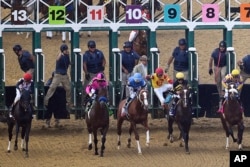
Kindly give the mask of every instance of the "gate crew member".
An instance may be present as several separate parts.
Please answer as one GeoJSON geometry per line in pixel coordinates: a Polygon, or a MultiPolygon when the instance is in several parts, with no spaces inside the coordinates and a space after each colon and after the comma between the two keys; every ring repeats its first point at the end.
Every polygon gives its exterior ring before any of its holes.
{"type": "MultiPolygon", "coordinates": [[[[88,49],[83,55],[83,70],[85,74],[85,79],[83,85],[83,90],[85,90],[87,85],[88,85],[93,78],[99,73],[104,73],[106,62],[103,52],[96,48],[96,42],[92,40],[91,40],[87,42],[88,49]]],[[[87,98],[86,97],[86,93],[87,92],[83,91],[83,99],[87,98]]]]}
{"type": "MultiPolygon", "coordinates": [[[[124,50],[121,51],[122,61],[122,96],[123,96],[124,88],[126,88],[126,97],[130,96],[129,95],[129,92],[126,86],[128,82],[128,78],[132,75],[133,68],[138,64],[139,56],[137,53],[132,50],[132,46],[131,42],[127,41],[126,43],[125,41],[123,46],[124,50]]],[[[124,98],[122,97],[121,97],[122,100],[124,98]]]]}
{"type": "MultiPolygon", "coordinates": [[[[224,98],[222,98],[219,104],[219,111],[217,112],[223,112],[223,106],[224,100],[228,98],[228,89],[230,85],[228,84],[233,83],[236,85],[238,92],[240,92],[243,86],[243,81],[241,75],[240,77],[240,73],[238,69],[233,69],[235,70],[232,70],[231,74],[227,74],[225,77],[222,81],[222,85],[224,89],[223,93],[224,92],[225,92],[224,94],[224,98]]],[[[238,94],[238,101],[241,105],[240,97],[238,94]]],[[[243,109],[242,110],[243,112],[243,109]]]]}
{"type": "MultiPolygon", "coordinates": [[[[34,88],[34,84],[32,79],[32,75],[28,72],[23,75],[23,78],[19,79],[19,80],[16,85],[16,96],[12,105],[10,106],[9,111],[9,117],[12,118],[13,118],[13,114],[12,113],[16,103],[20,100],[21,96],[21,93],[23,89],[31,91],[30,92],[30,94],[33,94],[34,88]]],[[[32,106],[30,104],[30,109],[31,113],[35,114],[34,113],[34,111],[32,106]]]]}
{"type": "Polygon", "coordinates": [[[71,86],[68,74],[67,73],[68,68],[70,64],[70,61],[68,47],[66,44],[62,44],[60,47],[61,54],[60,52],[56,60],[56,66],[54,76],[51,84],[44,99],[44,106],[47,107],[49,99],[51,98],[59,85],[61,83],[66,92],[66,102],[67,102],[66,106],[68,107],[72,107],[71,100],[71,86]]]}
{"type": "Polygon", "coordinates": [[[15,53],[17,55],[19,64],[22,71],[26,73],[27,72],[29,72],[33,76],[35,64],[34,66],[34,57],[31,53],[26,50],[23,50],[21,46],[21,45],[18,44],[13,46],[13,50],[15,53]]]}
{"type": "Polygon", "coordinates": [[[220,97],[223,96],[222,89],[222,79],[226,76],[227,56],[227,51],[226,49],[227,45],[225,41],[221,41],[219,44],[219,47],[214,50],[211,55],[211,57],[209,63],[209,74],[212,75],[213,73],[213,69],[212,67],[214,63],[214,70],[215,74],[214,77],[218,92],[220,97]]]}
{"type": "Polygon", "coordinates": [[[241,70],[240,69],[240,74],[242,78],[244,84],[245,82],[249,77],[250,79],[250,55],[245,55],[247,56],[243,57],[243,59],[238,61],[237,63],[241,70]]]}
{"type": "Polygon", "coordinates": [[[185,77],[185,78],[183,79],[188,80],[189,76],[188,72],[189,68],[189,62],[188,49],[186,39],[183,38],[178,41],[179,46],[176,47],[173,52],[171,57],[169,59],[166,66],[165,71],[167,73],[172,62],[174,59],[174,75],[175,77],[176,73],[181,72],[183,73],[185,77]]]}

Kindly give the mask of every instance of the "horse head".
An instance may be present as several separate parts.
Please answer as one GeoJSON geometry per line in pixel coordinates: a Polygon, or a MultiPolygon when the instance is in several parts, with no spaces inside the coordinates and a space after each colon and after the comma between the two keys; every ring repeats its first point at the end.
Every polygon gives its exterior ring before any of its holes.
{"type": "Polygon", "coordinates": [[[149,105],[148,100],[148,91],[145,89],[141,89],[137,95],[137,99],[138,99],[145,110],[147,110],[149,105]]]}
{"type": "Polygon", "coordinates": [[[138,35],[139,41],[140,39],[140,44],[143,45],[147,45],[147,31],[145,30],[139,30],[138,35]]]}
{"type": "Polygon", "coordinates": [[[229,89],[224,90],[228,92],[228,98],[229,96],[231,100],[232,99],[238,98],[239,94],[238,89],[237,91],[237,86],[233,83],[229,83],[231,84],[227,84],[229,85],[228,88],[229,89]]]}
{"type": "Polygon", "coordinates": [[[26,89],[22,90],[21,95],[20,101],[19,102],[21,107],[26,111],[28,111],[30,104],[31,99],[30,92],[29,90],[24,90],[26,89]]]}
{"type": "Polygon", "coordinates": [[[187,87],[183,87],[183,89],[179,92],[180,100],[182,101],[183,107],[187,107],[191,105],[191,99],[192,95],[190,89],[187,87]]]}

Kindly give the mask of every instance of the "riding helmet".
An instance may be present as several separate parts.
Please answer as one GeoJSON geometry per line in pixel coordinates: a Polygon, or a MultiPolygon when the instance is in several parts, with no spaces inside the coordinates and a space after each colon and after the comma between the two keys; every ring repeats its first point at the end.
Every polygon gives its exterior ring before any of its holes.
{"type": "Polygon", "coordinates": [[[68,46],[66,44],[62,44],[60,47],[61,52],[66,51],[64,50],[68,50],[68,46]]]}
{"type": "Polygon", "coordinates": [[[96,77],[98,80],[104,80],[105,78],[103,73],[98,73],[96,77]]]}
{"type": "Polygon", "coordinates": [[[186,40],[183,38],[179,40],[178,44],[181,45],[186,45],[186,40]]]}
{"type": "Polygon", "coordinates": [[[32,78],[32,75],[30,73],[26,73],[23,75],[23,79],[27,82],[30,82],[32,78]]]}
{"type": "Polygon", "coordinates": [[[132,48],[132,43],[128,41],[126,41],[125,43],[124,41],[123,48],[132,48]]]}
{"type": "Polygon", "coordinates": [[[176,79],[184,79],[184,74],[182,72],[178,72],[176,75],[176,79]]]}
{"type": "Polygon", "coordinates": [[[219,44],[219,48],[220,47],[226,48],[227,46],[226,42],[225,41],[221,41],[219,44]]]}
{"type": "Polygon", "coordinates": [[[155,73],[158,75],[162,75],[163,73],[163,69],[159,67],[155,70],[155,73]]]}
{"type": "Polygon", "coordinates": [[[13,50],[14,52],[18,52],[22,50],[22,49],[21,45],[17,44],[13,46],[13,50]]]}
{"type": "Polygon", "coordinates": [[[240,73],[238,69],[234,69],[234,71],[233,69],[231,75],[234,76],[238,76],[240,73]]]}
{"type": "Polygon", "coordinates": [[[142,81],[142,75],[140,73],[136,73],[133,75],[134,81],[138,83],[138,82],[142,81]]]}
{"type": "Polygon", "coordinates": [[[88,47],[95,48],[96,46],[96,45],[95,41],[91,40],[89,41],[88,42],[88,47]]]}

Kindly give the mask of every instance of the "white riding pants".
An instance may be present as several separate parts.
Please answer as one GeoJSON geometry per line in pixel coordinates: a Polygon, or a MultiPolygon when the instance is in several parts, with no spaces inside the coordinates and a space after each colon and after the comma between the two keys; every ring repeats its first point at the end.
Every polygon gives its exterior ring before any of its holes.
{"type": "Polygon", "coordinates": [[[173,85],[171,84],[163,84],[162,86],[158,88],[154,88],[154,91],[156,95],[161,103],[161,105],[163,105],[165,100],[164,101],[163,92],[164,92],[172,89],[173,87],[173,85]]]}

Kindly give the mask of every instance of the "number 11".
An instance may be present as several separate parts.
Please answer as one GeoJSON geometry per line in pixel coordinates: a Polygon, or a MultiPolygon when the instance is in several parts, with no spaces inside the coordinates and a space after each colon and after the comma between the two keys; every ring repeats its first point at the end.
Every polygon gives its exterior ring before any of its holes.
{"type": "Polygon", "coordinates": [[[98,10],[92,10],[90,11],[91,17],[92,20],[101,20],[102,14],[102,10],[100,9],[98,10]],[[97,16],[97,19],[96,18],[97,16]]]}

